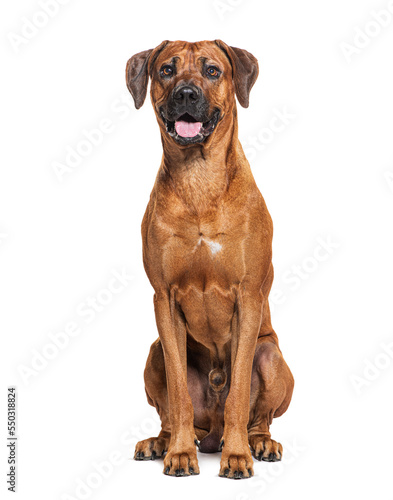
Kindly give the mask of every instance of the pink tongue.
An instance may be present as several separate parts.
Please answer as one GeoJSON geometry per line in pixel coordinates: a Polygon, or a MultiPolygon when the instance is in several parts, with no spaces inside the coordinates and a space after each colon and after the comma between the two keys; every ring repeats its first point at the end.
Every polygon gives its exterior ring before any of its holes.
{"type": "Polygon", "coordinates": [[[200,122],[194,122],[176,121],[175,124],[175,128],[178,135],[182,137],[195,137],[200,131],[202,127],[202,123],[200,122]]]}

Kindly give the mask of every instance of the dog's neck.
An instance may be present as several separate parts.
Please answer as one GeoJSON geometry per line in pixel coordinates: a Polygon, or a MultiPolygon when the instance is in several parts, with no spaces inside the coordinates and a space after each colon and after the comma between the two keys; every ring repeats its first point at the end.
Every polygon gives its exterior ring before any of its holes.
{"type": "Polygon", "coordinates": [[[207,144],[199,144],[185,148],[181,148],[174,144],[172,139],[162,133],[163,157],[161,168],[163,172],[165,181],[168,187],[174,191],[179,198],[183,200],[184,204],[196,214],[201,215],[214,206],[227,190],[237,168],[236,158],[239,153],[240,144],[238,140],[238,130],[236,116],[230,116],[231,122],[227,127],[223,126],[216,130],[216,135],[211,137],[211,141],[207,144]]]}

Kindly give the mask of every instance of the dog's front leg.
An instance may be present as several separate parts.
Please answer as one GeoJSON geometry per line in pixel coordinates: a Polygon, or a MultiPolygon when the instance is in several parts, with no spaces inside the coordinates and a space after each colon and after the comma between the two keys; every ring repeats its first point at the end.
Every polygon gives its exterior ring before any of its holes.
{"type": "Polygon", "coordinates": [[[262,306],[263,300],[261,292],[258,290],[253,293],[244,289],[239,291],[237,304],[238,316],[237,324],[232,333],[232,344],[231,361],[232,367],[230,391],[226,401],[224,416],[224,429],[222,447],[222,453],[219,476],[233,478],[245,478],[253,476],[253,461],[248,442],[247,426],[249,419],[251,376],[253,360],[262,318],[262,306]]]}
{"type": "Polygon", "coordinates": [[[181,476],[199,473],[195,441],[194,418],[192,402],[187,389],[187,366],[186,333],[185,325],[176,308],[173,290],[169,291],[165,290],[154,295],[154,302],[157,326],[164,354],[167,384],[171,435],[170,442],[167,453],[164,459],[164,473],[168,475],[181,476]]]}

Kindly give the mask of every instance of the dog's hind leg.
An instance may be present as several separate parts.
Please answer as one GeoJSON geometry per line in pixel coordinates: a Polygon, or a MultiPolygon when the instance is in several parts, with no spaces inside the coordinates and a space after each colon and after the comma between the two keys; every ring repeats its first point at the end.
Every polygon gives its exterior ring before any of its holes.
{"type": "Polygon", "coordinates": [[[138,442],[135,449],[134,459],[139,460],[152,460],[162,457],[168,448],[170,440],[170,432],[169,415],[167,405],[167,395],[166,378],[164,357],[160,341],[156,340],[151,346],[144,374],[146,395],[150,405],[155,407],[160,417],[162,427],[158,436],[149,438],[138,442]]]}
{"type": "Polygon", "coordinates": [[[274,417],[281,416],[288,408],[292,395],[294,384],[293,377],[278,347],[275,334],[258,338],[253,365],[251,388],[251,401],[250,418],[248,426],[248,433],[249,443],[255,459],[272,462],[281,460],[283,451],[282,445],[271,439],[269,428],[274,417]]]}

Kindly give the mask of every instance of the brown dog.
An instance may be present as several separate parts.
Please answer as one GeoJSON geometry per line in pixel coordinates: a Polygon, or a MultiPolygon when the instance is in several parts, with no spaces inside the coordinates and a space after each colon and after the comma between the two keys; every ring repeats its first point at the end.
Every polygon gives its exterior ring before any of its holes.
{"type": "Polygon", "coordinates": [[[163,158],[142,224],[143,259],[146,272],[155,292],[154,303],[159,338],[151,347],[144,375],[148,403],[155,407],[161,418],[162,430],[158,436],[138,442],[134,459],[147,460],[164,456],[164,474],[182,476],[199,473],[196,446],[203,452],[222,451],[219,475],[231,478],[246,478],[253,475],[253,463],[250,447],[257,460],[276,461],[282,458],[282,445],[271,439],[269,428],[273,418],[284,414],[290,402],[294,383],[292,375],[283,358],[271,323],[268,298],[273,278],[272,255],[272,221],[239,142],[235,94],[242,107],[248,107],[249,93],[258,76],[258,62],[250,53],[217,40],[194,43],[164,41],[157,48],[136,54],[127,62],[126,79],[137,109],[141,107],[146,97],[148,81],[151,76],[151,98],[161,132],[163,158]]]}

